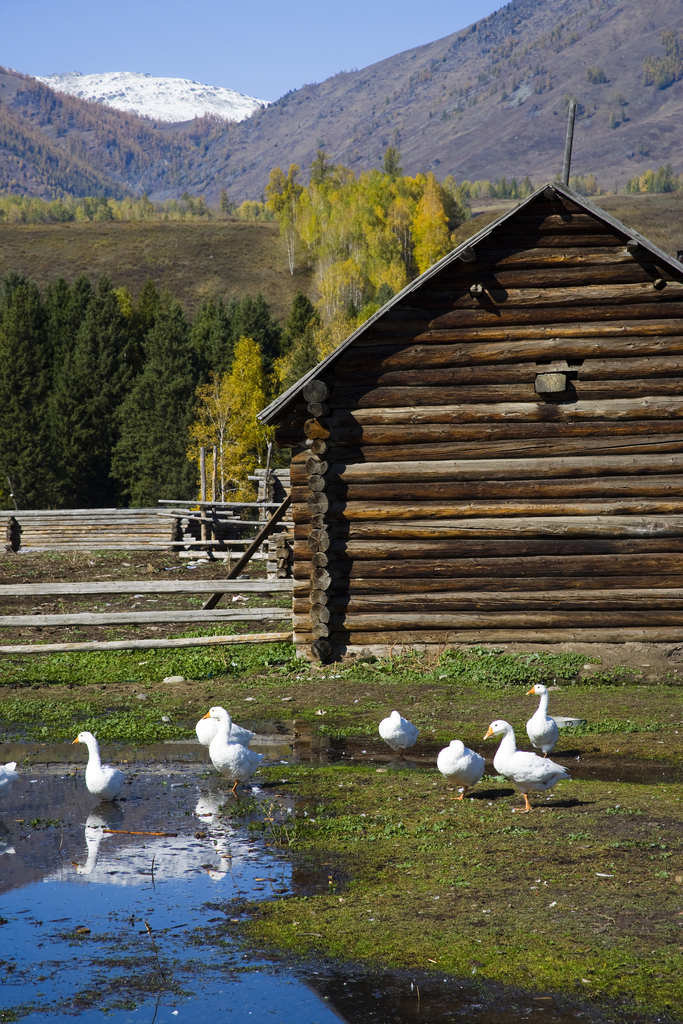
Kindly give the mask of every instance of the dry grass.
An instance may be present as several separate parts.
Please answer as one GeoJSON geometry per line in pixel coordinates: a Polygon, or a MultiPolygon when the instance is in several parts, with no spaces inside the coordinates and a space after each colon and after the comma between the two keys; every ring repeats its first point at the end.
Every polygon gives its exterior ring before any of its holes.
{"type": "Polygon", "coordinates": [[[624,195],[600,197],[594,201],[612,215],[619,219],[630,228],[636,230],[675,258],[678,249],[683,248],[683,191],[672,193],[660,194],[624,195]]]}
{"type": "Polygon", "coordinates": [[[135,297],[150,276],[159,289],[166,288],[181,301],[189,314],[193,313],[204,298],[214,295],[229,297],[262,292],[276,315],[283,319],[287,314],[297,288],[311,294],[312,276],[306,271],[289,272],[277,225],[222,221],[153,223],[143,222],[36,225],[0,225],[0,277],[10,270],[20,271],[35,279],[42,288],[62,275],[69,283],[82,272],[94,280],[102,274],[108,274],[115,287],[126,286],[135,297]]]}

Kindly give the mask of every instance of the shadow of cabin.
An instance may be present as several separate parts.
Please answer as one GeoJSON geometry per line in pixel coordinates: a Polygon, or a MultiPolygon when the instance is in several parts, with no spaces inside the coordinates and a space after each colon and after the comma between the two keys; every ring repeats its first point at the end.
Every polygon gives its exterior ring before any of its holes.
{"type": "Polygon", "coordinates": [[[416,279],[318,366],[259,415],[263,422],[278,425],[277,443],[292,450],[291,474],[294,524],[294,630],[298,649],[323,660],[372,646],[514,641],[557,642],[683,641],[683,265],[563,185],[544,186],[416,279]]]}

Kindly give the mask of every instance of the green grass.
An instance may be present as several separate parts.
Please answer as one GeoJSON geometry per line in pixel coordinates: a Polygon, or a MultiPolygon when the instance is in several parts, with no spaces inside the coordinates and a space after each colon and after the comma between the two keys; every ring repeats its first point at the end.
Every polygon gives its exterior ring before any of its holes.
{"type": "MultiPolygon", "coordinates": [[[[582,749],[619,750],[653,758],[663,753],[647,739],[655,732],[675,740],[677,727],[683,723],[683,690],[677,677],[643,684],[637,669],[583,672],[582,666],[597,662],[583,654],[522,653],[508,654],[485,648],[445,652],[431,663],[415,653],[387,660],[317,668],[296,657],[293,645],[284,643],[204,649],[5,656],[0,662],[0,727],[7,738],[68,739],[72,727],[90,728],[108,742],[151,742],[190,735],[198,714],[214,703],[224,703],[238,719],[256,722],[293,718],[313,724],[318,732],[332,737],[376,735],[378,721],[396,706],[422,729],[421,742],[446,742],[454,735],[476,744],[492,719],[506,716],[523,738],[525,724],[537,702],[525,693],[536,681],[560,686],[551,696],[551,712],[586,718],[587,726],[562,732],[559,749],[583,744],[582,749]],[[184,684],[163,684],[166,676],[185,676],[184,684]],[[147,702],[134,699],[141,689],[149,696],[147,702]],[[172,724],[161,724],[161,714],[171,716],[172,724]]],[[[676,746],[667,753],[672,760],[683,759],[683,750],[676,746]]],[[[191,630],[185,636],[207,635],[212,630],[191,630]]]]}
{"type": "MultiPolygon", "coordinates": [[[[65,685],[73,687],[89,684],[161,682],[166,676],[179,675],[194,679],[211,679],[218,676],[231,676],[259,670],[274,664],[295,664],[295,649],[290,643],[224,646],[213,648],[201,648],[69,653],[41,655],[5,655],[0,662],[0,686],[18,684],[25,686],[65,685]]],[[[249,630],[248,626],[241,627],[221,623],[220,635],[238,635],[249,630]]],[[[216,635],[216,629],[195,629],[177,635],[187,638],[216,635]]],[[[103,631],[103,640],[116,639],[118,634],[113,631],[109,634],[103,631]]]]}
{"type": "MultiPolygon", "coordinates": [[[[562,783],[551,800],[537,799],[534,813],[520,817],[510,809],[522,802],[507,784],[486,778],[466,802],[453,801],[453,791],[439,775],[400,769],[380,774],[373,765],[288,766],[286,790],[296,794],[299,816],[274,826],[272,808],[249,827],[294,852],[300,862],[328,862],[329,885],[315,896],[287,898],[253,906],[244,934],[249,944],[304,955],[312,952],[389,967],[437,969],[451,975],[484,978],[541,992],[552,990],[588,998],[593,1002],[661,1012],[682,1004],[681,912],[683,893],[676,876],[682,869],[683,786],[582,782],[562,783]]],[[[274,783],[282,777],[282,766],[260,772],[274,783]]]]}

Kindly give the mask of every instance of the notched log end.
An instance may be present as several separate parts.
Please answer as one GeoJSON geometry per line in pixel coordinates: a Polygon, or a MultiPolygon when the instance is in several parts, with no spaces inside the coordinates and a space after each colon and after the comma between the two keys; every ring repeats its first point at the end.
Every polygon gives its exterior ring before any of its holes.
{"type": "Polygon", "coordinates": [[[309,402],[307,407],[309,414],[313,417],[318,418],[329,415],[329,407],[326,403],[320,402],[309,402]]]}
{"type": "Polygon", "coordinates": [[[323,662],[327,660],[332,653],[332,644],[324,638],[318,638],[311,646],[311,653],[314,659],[323,662]]]}
{"type": "Polygon", "coordinates": [[[323,403],[330,397],[331,390],[328,384],[321,380],[316,379],[308,382],[303,389],[303,396],[306,402],[311,403],[323,403]]]}

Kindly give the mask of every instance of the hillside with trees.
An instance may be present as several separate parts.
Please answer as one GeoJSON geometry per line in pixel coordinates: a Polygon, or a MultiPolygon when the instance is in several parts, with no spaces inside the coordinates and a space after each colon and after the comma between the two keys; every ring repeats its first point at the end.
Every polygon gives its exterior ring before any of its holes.
{"type": "Polygon", "coordinates": [[[210,141],[225,137],[228,127],[222,119],[204,117],[179,125],[156,122],[89,101],[57,92],[29,76],[0,67],[0,190],[15,194],[33,195],[51,199],[66,195],[93,195],[118,198],[152,191],[161,198],[182,195],[186,178],[196,177],[195,170],[204,160],[210,141]]]}
{"type": "Polygon", "coordinates": [[[573,166],[579,176],[595,175],[604,191],[642,189],[641,179],[671,162],[673,175],[683,172],[681,129],[683,109],[683,0],[664,0],[655,6],[631,0],[513,0],[494,14],[440,40],[401,53],[364,69],[341,72],[325,81],[302,86],[237,125],[204,118],[176,126],[157,123],[54,92],[35,80],[8,72],[0,77],[0,189],[53,198],[62,194],[119,196],[145,193],[159,202],[189,192],[215,205],[224,189],[234,203],[259,200],[272,167],[284,163],[309,168],[319,148],[357,173],[378,168],[389,145],[401,150],[407,175],[431,169],[442,182],[450,173],[457,181],[511,178],[552,181],[562,164],[566,106],[573,96],[579,103],[573,166]]]}
{"type": "MultiPolygon", "coordinates": [[[[34,279],[11,268],[4,278],[0,300],[0,501],[6,505],[11,490],[24,507],[92,507],[128,503],[148,506],[162,496],[192,497],[196,489],[198,447],[217,448],[221,496],[250,494],[249,474],[264,459],[269,433],[255,419],[260,409],[302,375],[402,287],[456,245],[456,232],[469,218],[469,207],[452,179],[440,184],[433,174],[403,175],[398,151],[388,149],[383,170],[357,176],[342,165],[333,165],[322,150],[316,155],[307,188],[298,183],[298,167],[272,170],[264,208],[280,223],[293,283],[298,265],[313,276],[318,297],[316,306],[300,289],[294,293],[285,323],[277,318],[260,292],[227,301],[218,293],[205,297],[191,316],[170,290],[159,292],[152,278],[134,295],[117,278],[78,276],[70,282],[58,276],[41,289],[34,279]]],[[[77,226],[91,231],[102,226],[97,219],[77,226]]]]}

